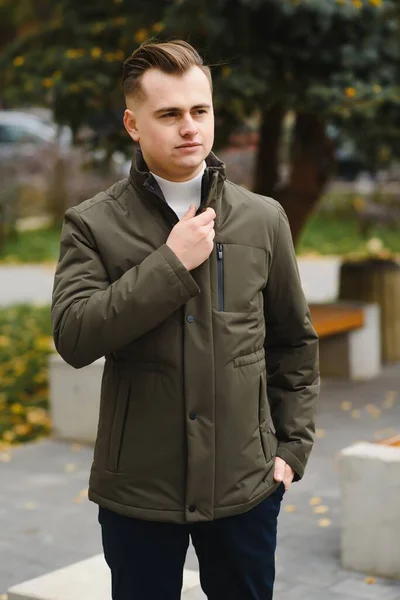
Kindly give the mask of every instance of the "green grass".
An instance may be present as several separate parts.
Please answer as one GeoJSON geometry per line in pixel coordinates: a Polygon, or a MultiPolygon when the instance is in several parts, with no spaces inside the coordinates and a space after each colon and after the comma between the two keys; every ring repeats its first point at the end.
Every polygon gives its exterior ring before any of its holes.
{"type": "Polygon", "coordinates": [[[11,263],[16,262],[36,263],[52,261],[57,261],[59,253],[60,234],[61,226],[54,226],[49,228],[15,233],[5,244],[0,250],[0,261],[11,263]]]}
{"type": "Polygon", "coordinates": [[[316,253],[324,255],[344,255],[355,252],[361,252],[366,250],[366,244],[369,238],[379,238],[383,243],[384,247],[394,253],[400,253],[400,236],[398,230],[380,227],[377,226],[371,229],[367,239],[361,236],[359,232],[356,220],[349,217],[345,219],[337,217],[316,214],[310,219],[301,235],[297,248],[297,253],[300,255],[310,253],[316,253]]]}
{"type": "MultiPolygon", "coordinates": [[[[329,216],[316,213],[308,222],[297,246],[298,255],[313,253],[324,255],[345,255],[349,253],[364,251],[367,240],[360,235],[356,221],[350,217],[329,216]]],[[[11,263],[16,262],[36,263],[57,261],[59,253],[60,225],[51,228],[17,233],[15,237],[7,242],[0,252],[0,261],[11,263]]],[[[397,230],[386,228],[376,227],[370,231],[369,238],[376,237],[382,240],[385,247],[394,253],[400,254],[400,236],[397,230]]]]}

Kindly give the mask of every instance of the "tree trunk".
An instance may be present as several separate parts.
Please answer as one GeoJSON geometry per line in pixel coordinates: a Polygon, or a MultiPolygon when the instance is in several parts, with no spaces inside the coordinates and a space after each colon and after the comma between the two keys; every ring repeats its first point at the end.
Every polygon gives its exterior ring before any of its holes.
{"type": "Polygon", "coordinates": [[[305,224],[321,195],[333,172],[334,164],[333,142],[327,137],[324,120],[312,114],[299,112],[297,115],[292,140],[291,150],[290,181],[287,187],[283,188],[275,197],[282,205],[288,216],[294,242],[295,244],[305,224]]]}
{"type": "Polygon", "coordinates": [[[253,190],[257,193],[268,196],[273,196],[274,194],[279,175],[278,171],[279,165],[279,154],[283,116],[285,115],[285,110],[282,104],[278,103],[262,110],[262,121],[259,136],[259,142],[255,165],[255,169],[253,181],[253,190]]]}

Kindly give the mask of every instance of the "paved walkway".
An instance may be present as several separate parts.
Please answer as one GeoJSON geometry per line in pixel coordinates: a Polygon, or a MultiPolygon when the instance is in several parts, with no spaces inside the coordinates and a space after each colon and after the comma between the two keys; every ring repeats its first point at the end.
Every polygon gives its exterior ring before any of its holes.
{"type": "MultiPolygon", "coordinates": [[[[383,375],[371,382],[359,383],[323,381],[318,421],[318,437],[304,480],[294,485],[285,498],[279,524],[279,541],[277,555],[277,576],[275,600],[400,600],[400,582],[378,579],[373,585],[366,584],[366,576],[341,570],[339,558],[340,516],[338,479],[336,468],[336,457],[339,450],[357,441],[367,441],[387,437],[400,422],[400,371],[398,365],[385,369],[383,375]],[[311,503],[315,497],[321,498],[321,505],[328,507],[326,514],[316,514],[311,503]],[[382,411],[371,410],[370,403],[382,411]]],[[[96,506],[86,499],[85,494],[92,452],[89,448],[48,440],[14,449],[10,461],[0,463],[0,599],[10,586],[96,554],[101,552],[100,532],[97,522],[96,506]]],[[[194,552],[190,548],[186,566],[190,569],[198,569],[194,552]]],[[[197,591],[186,597],[190,600],[199,600],[205,597],[197,591]]]]}

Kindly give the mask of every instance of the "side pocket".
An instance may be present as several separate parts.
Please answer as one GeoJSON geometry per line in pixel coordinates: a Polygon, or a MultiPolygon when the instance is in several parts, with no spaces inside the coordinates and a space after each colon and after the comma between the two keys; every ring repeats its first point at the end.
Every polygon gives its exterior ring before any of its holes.
{"type": "Polygon", "coordinates": [[[121,448],[128,405],[130,385],[129,379],[119,379],[115,410],[110,436],[108,462],[107,469],[114,472],[118,471],[121,448]]]}
{"type": "Polygon", "coordinates": [[[269,434],[266,429],[267,425],[267,419],[266,404],[267,400],[266,387],[266,377],[265,371],[260,374],[259,383],[259,428],[261,445],[263,450],[264,456],[267,463],[271,460],[272,456],[269,440],[269,434]]]}

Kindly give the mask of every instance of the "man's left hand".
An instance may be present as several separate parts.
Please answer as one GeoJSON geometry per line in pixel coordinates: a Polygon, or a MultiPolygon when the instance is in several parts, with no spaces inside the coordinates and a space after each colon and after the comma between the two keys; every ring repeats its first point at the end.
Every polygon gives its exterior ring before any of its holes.
{"type": "Polygon", "coordinates": [[[283,482],[285,487],[285,491],[288,491],[290,487],[295,474],[294,470],[280,457],[275,457],[274,477],[275,481],[283,482]]]}

